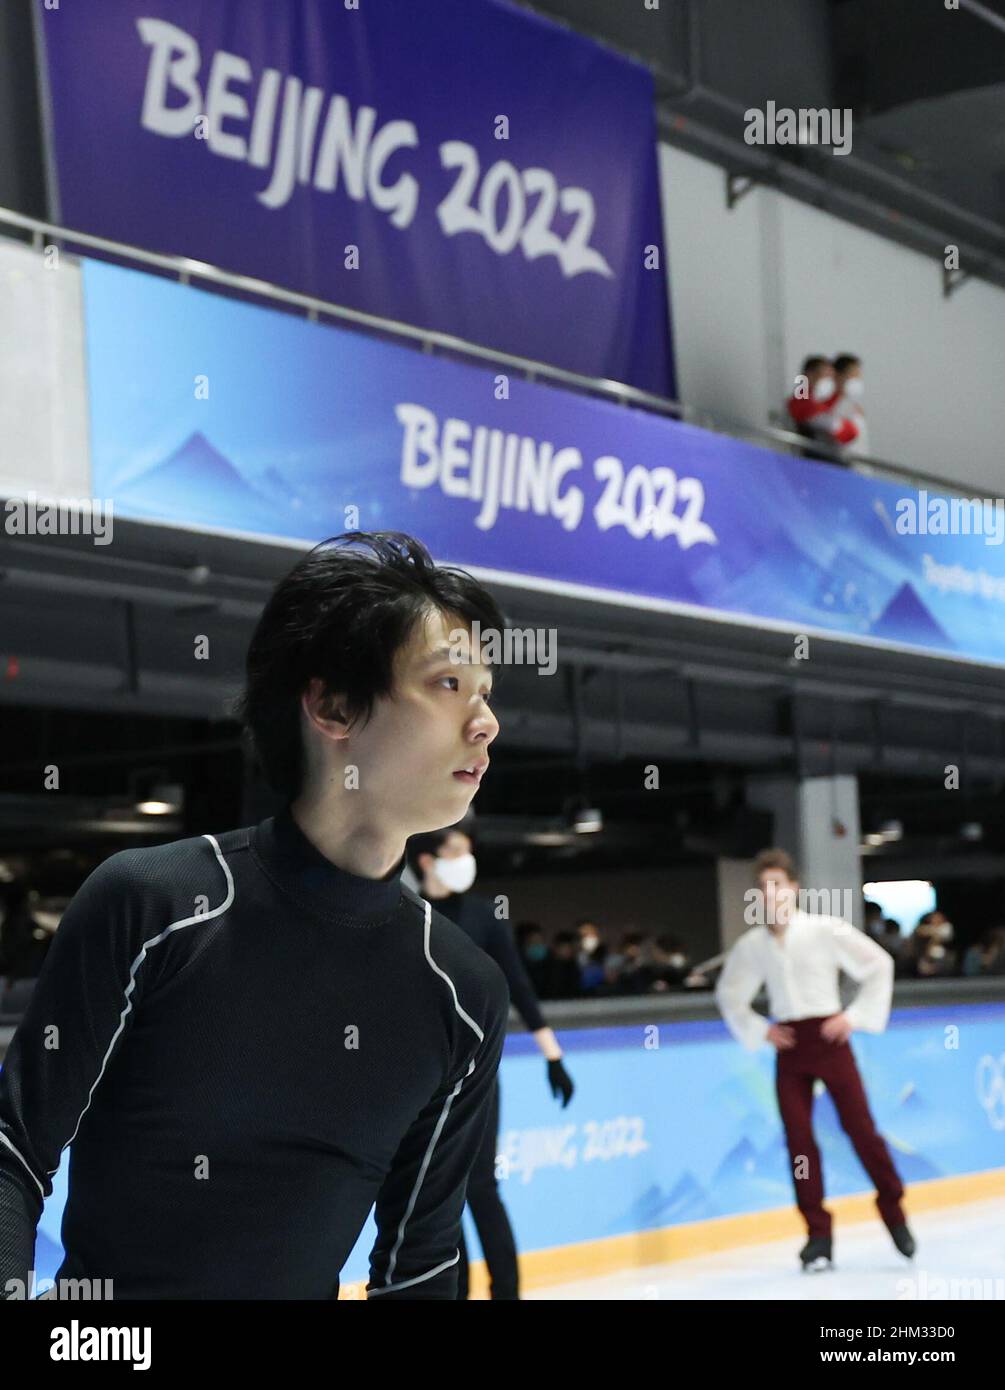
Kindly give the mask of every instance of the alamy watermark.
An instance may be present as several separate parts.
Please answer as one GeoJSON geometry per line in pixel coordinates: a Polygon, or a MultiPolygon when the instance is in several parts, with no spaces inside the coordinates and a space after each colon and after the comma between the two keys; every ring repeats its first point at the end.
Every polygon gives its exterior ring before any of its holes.
{"type": "Polygon", "coordinates": [[[897,516],[895,527],[898,534],[923,535],[968,535],[983,536],[985,545],[1001,545],[1005,537],[1005,498],[976,498],[936,496],[930,497],[927,489],[921,489],[916,495],[898,499],[895,508],[897,516]]]}
{"type": "Polygon", "coordinates": [[[516,665],[536,665],[540,675],[553,675],[557,667],[557,629],[507,627],[503,632],[493,628],[483,628],[477,619],[472,622],[470,633],[464,628],[451,630],[449,634],[450,660],[452,664],[466,664],[470,662],[472,649],[479,651],[483,663],[491,666],[516,665]]]}
{"type": "Polygon", "coordinates": [[[848,155],[852,148],[852,108],[779,108],[773,100],[769,100],[764,109],[750,108],[744,112],[745,127],[743,140],[750,145],[829,145],[836,156],[848,155]]]}
{"type": "Polygon", "coordinates": [[[28,1270],[28,1281],[17,1278],[8,1279],[3,1285],[5,1298],[10,1301],[22,1301],[32,1299],[53,1299],[73,1301],[108,1301],[114,1298],[113,1279],[69,1278],[43,1278],[36,1281],[36,1270],[28,1270]]]}
{"type": "Polygon", "coordinates": [[[969,1278],[951,1276],[929,1275],[927,1270],[921,1269],[917,1273],[897,1280],[895,1297],[899,1300],[919,1300],[1002,1301],[1005,1297],[1005,1276],[988,1276],[969,1278]]]}
{"type": "Polygon", "coordinates": [[[849,930],[858,930],[851,925],[854,908],[854,893],[850,888],[820,889],[799,888],[794,895],[788,893],[777,894],[770,883],[768,892],[754,886],[744,893],[744,921],[749,926],[773,925],[779,921],[786,920],[786,914],[778,914],[779,903],[785,902],[787,914],[790,900],[792,909],[811,915],[819,915],[837,918],[848,924],[849,930]]]}
{"type": "Polygon", "coordinates": [[[81,1325],[77,1319],[72,1319],[68,1326],[55,1326],[50,1333],[50,1361],[114,1361],[131,1362],[134,1370],[148,1370],[151,1364],[151,1327],[118,1327],[81,1325]]]}
{"type": "Polygon", "coordinates": [[[40,499],[36,493],[30,491],[25,497],[7,499],[3,524],[5,534],[27,536],[70,535],[91,535],[95,545],[107,545],[113,540],[113,499],[85,499],[65,498],[55,501],[40,499]]]}

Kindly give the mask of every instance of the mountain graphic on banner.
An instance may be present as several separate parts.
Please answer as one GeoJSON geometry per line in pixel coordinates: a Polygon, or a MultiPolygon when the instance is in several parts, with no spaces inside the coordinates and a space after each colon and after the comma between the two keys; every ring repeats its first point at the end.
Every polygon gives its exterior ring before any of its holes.
{"type": "Polygon", "coordinates": [[[199,431],[195,431],[166,459],[154,465],[116,490],[116,499],[128,506],[156,512],[167,519],[197,521],[219,526],[274,531],[277,526],[277,507],[274,500],[264,497],[251,487],[231,462],[199,431]]]}
{"type": "Polygon", "coordinates": [[[662,1204],[661,1216],[673,1223],[681,1221],[704,1219],[721,1214],[701,1184],[690,1171],[683,1172],[662,1204]]]}
{"type": "Polygon", "coordinates": [[[624,1230],[625,1224],[636,1230],[657,1228],[662,1225],[710,1218],[723,1214],[711,1200],[701,1184],[690,1171],[684,1171],[669,1190],[657,1183],[652,1184],[611,1221],[609,1231],[613,1234],[624,1230]]]}
{"type": "Polygon", "coordinates": [[[891,641],[915,642],[927,645],[939,645],[952,649],[955,645],[927,608],[911,584],[904,582],[870,629],[871,635],[891,641]]]}

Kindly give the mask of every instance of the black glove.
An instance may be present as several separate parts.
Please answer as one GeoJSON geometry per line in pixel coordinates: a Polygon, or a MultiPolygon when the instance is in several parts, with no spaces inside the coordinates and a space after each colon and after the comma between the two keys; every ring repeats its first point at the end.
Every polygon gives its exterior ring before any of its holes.
{"type": "Polygon", "coordinates": [[[562,1097],[562,1109],[567,1106],[574,1092],[574,1086],[571,1078],[565,1069],[561,1060],[549,1060],[547,1064],[548,1081],[554,1098],[562,1097]]]}

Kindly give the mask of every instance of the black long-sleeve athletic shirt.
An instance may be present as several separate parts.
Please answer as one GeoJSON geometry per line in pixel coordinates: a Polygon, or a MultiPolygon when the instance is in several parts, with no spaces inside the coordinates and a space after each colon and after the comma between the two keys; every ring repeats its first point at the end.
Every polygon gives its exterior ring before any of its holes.
{"type": "Polygon", "coordinates": [[[506,981],[496,965],[455,926],[399,882],[404,860],[384,880],[365,879],[334,866],[308,841],[287,811],[255,827],[114,854],[89,877],[68,908],[0,1074],[0,1297],[9,1280],[29,1281],[37,1223],[65,1146],[72,1146],[59,1279],[112,1279],[114,1298],[335,1299],[341,1270],[375,1201],[378,1235],[371,1256],[368,1298],[456,1299],[459,1231],[467,1178],[486,1124],[509,1011],[506,981]]]}
{"type": "Polygon", "coordinates": [[[450,894],[443,898],[431,900],[435,910],[457,924],[471,940],[494,959],[506,977],[512,1003],[522,1018],[528,1030],[534,1032],[547,1026],[535,992],[517,948],[509,922],[496,917],[492,900],[466,891],[450,894]]]}

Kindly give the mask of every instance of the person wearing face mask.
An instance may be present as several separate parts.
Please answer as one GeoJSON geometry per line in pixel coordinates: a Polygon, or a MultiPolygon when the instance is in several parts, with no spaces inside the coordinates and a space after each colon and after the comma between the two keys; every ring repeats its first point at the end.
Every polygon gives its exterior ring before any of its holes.
{"type": "MultiPolygon", "coordinates": [[[[562,1062],[562,1050],[552,1029],[547,1025],[507,922],[497,918],[493,901],[470,893],[478,869],[471,838],[465,830],[458,826],[413,837],[408,846],[409,861],[420,882],[419,892],[497,962],[509,984],[511,1000],[547,1061],[547,1085],[565,1109],[574,1093],[574,1085],[562,1062]]],[[[519,1299],[519,1273],[514,1235],[497,1185],[496,1164],[500,1101],[497,1079],[489,1120],[468,1181],[467,1200],[489,1271],[492,1301],[519,1299]]],[[[467,1252],[462,1233],[459,1249],[458,1300],[467,1299],[469,1286],[467,1252]]]]}
{"type": "Polygon", "coordinates": [[[864,395],[864,384],[861,359],[853,354],[842,353],[833,360],[837,390],[837,397],[815,423],[817,427],[828,432],[834,443],[840,447],[842,455],[869,455],[869,440],[865,414],[862,403],[864,395]]]}
{"type": "Polygon", "coordinates": [[[858,452],[859,425],[846,413],[838,410],[842,397],[842,383],[837,377],[835,364],[825,357],[814,355],[805,359],[801,373],[796,379],[795,388],[787,403],[787,410],[797,432],[810,440],[820,441],[827,446],[826,451],[803,450],[804,456],[828,462],[842,462],[846,453],[853,444],[858,452]]]}
{"type": "Polygon", "coordinates": [[[809,439],[817,439],[819,435],[813,426],[815,421],[832,408],[838,399],[839,393],[832,364],[825,356],[811,355],[804,360],[800,374],[796,379],[793,391],[786,403],[786,410],[798,433],[809,439]]]}
{"type": "Polygon", "coordinates": [[[911,957],[914,975],[918,978],[928,978],[950,976],[956,974],[956,952],[949,947],[954,938],[954,927],[942,911],[934,910],[923,915],[919,921],[912,939],[911,957]]]}
{"type": "Polygon", "coordinates": [[[540,926],[533,922],[523,922],[516,925],[515,933],[525,967],[533,988],[539,999],[547,996],[548,983],[550,967],[550,949],[540,926]]]}
{"type": "Polygon", "coordinates": [[[594,994],[605,985],[606,977],[605,967],[607,954],[607,948],[595,923],[590,919],[580,919],[576,924],[576,930],[579,943],[578,960],[580,971],[580,986],[584,994],[594,994]]]}
{"type": "Polygon", "coordinates": [[[684,982],[690,972],[689,957],[683,944],[678,937],[671,935],[662,935],[656,943],[656,957],[658,964],[658,978],[663,990],[677,990],[684,988],[684,982]]]}

